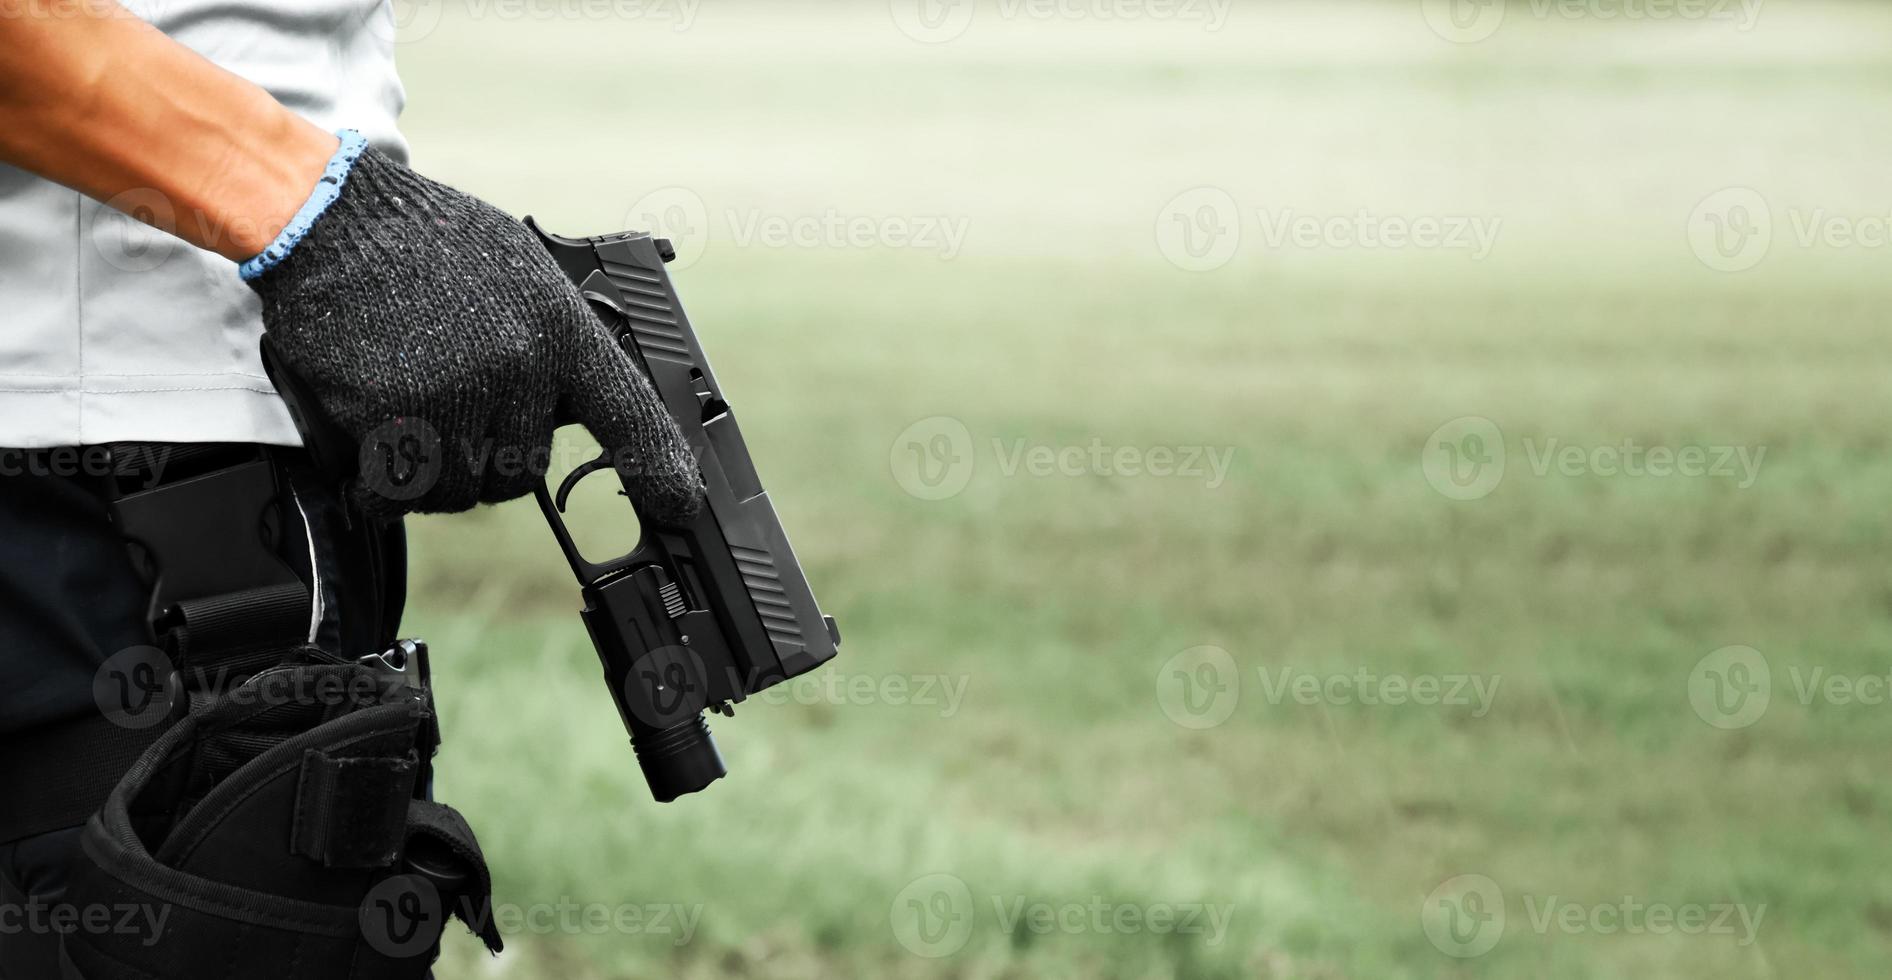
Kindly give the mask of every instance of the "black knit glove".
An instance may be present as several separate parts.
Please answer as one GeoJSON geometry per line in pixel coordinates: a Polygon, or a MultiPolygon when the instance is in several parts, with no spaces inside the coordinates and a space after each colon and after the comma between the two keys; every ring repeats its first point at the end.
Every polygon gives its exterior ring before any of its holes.
{"type": "Polygon", "coordinates": [[[555,408],[563,404],[605,448],[643,513],[662,522],[686,523],[700,507],[701,481],[694,457],[652,388],[529,230],[499,209],[414,173],[348,134],[311,202],[270,249],[244,265],[242,273],[262,299],[265,328],[275,349],[312,391],[322,410],[361,447],[362,472],[352,491],[367,512],[385,520],[410,512],[454,512],[531,493],[549,458],[555,408]]]}

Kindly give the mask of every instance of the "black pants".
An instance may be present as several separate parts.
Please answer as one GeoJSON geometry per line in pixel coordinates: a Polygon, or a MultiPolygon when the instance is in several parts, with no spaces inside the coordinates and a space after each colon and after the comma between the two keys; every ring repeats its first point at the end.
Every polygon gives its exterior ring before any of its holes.
{"type": "MultiPolygon", "coordinates": [[[[151,592],[132,564],[124,536],[108,517],[113,477],[82,461],[64,466],[10,466],[0,481],[0,750],[23,733],[98,712],[92,686],[102,664],[116,652],[153,641],[147,616],[151,592]]],[[[302,519],[286,521],[285,552],[308,555],[299,571],[318,582],[322,617],[315,631],[317,644],[340,655],[373,652],[392,640],[404,601],[404,557],[399,528],[375,528],[346,513],[346,504],[309,470],[301,452],[269,450],[292,497],[285,509],[302,519]]],[[[0,980],[56,980],[58,941],[48,909],[60,903],[80,829],[74,826],[0,843],[0,980]]],[[[34,794],[33,786],[5,785],[0,794],[34,794]]]]}

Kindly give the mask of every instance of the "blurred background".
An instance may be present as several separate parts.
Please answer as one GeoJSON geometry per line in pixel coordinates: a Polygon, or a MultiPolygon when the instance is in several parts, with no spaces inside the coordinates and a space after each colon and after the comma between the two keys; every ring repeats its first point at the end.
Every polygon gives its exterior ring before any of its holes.
{"type": "Polygon", "coordinates": [[[816,590],[845,633],[841,657],[715,725],[732,774],[705,793],[663,806],[650,801],[577,615],[577,588],[531,502],[417,522],[410,631],[434,643],[447,732],[440,792],[471,816],[493,861],[508,950],[491,960],[458,935],[444,977],[1881,977],[1892,959],[1886,748],[1892,663],[1888,300],[1892,257],[1892,6],[1801,0],[1322,0],[876,0],[858,3],[716,0],[400,0],[398,35],[417,167],[568,235],[653,227],[679,242],[673,273],[816,590]]]}

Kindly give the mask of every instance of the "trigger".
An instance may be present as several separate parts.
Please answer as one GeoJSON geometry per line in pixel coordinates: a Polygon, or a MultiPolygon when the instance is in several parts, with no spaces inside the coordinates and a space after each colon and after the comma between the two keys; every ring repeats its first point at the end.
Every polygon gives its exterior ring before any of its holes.
{"type": "Polygon", "coordinates": [[[610,465],[608,454],[601,454],[600,456],[577,467],[563,480],[556,494],[555,503],[557,510],[561,513],[566,512],[569,496],[574,487],[585,477],[601,469],[609,469],[610,465]]]}

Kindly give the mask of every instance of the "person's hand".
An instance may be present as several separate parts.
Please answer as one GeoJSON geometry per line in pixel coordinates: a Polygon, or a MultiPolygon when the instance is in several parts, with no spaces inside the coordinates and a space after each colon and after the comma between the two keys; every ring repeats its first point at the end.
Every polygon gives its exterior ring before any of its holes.
{"type": "Polygon", "coordinates": [[[600,441],[644,515],[665,523],[687,523],[700,508],[702,484],[695,459],[652,388],[527,227],[476,198],[425,179],[347,134],[310,203],[269,249],[243,265],[242,273],[263,302],[264,324],[272,344],[314,394],[326,415],[365,450],[354,497],[370,513],[386,519],[410,512],[453,512],[530,493],[548,460],[556,409],[562,405],[600,441]],[[417,469],[422,483],[390,487],[373,453],[394,452],[395,434],[422,445],[416,459],[389,463],[417,469]]]}

